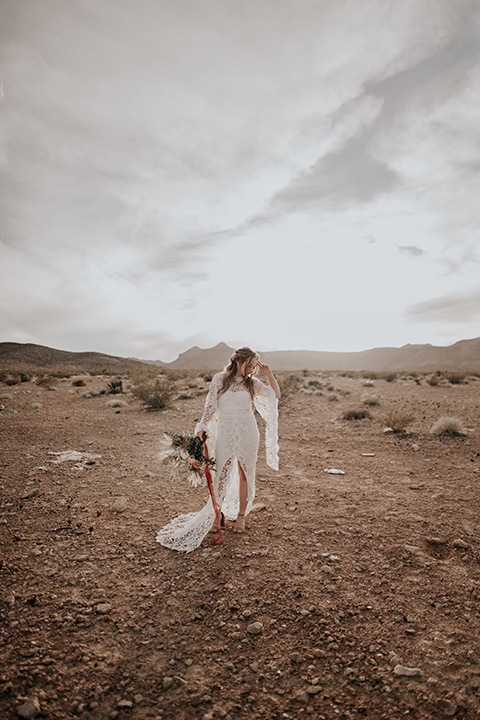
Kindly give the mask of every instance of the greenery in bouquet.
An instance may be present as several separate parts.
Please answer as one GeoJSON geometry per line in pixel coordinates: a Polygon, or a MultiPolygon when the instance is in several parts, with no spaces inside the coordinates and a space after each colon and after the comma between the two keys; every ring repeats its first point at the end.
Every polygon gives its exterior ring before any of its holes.
{"type": "Polygon", "coordinates": [[[214,458],[207,457],[205,453],[205,440],[184,433],[178,434],[168,432],[164,432],[163,436],[162,447],[160,454],[160,459],[171,467],[175,475],[179,475],[185,477],[194,487],[205,484],[205,477],[204,468],[207,467],[211,470],[215,470],[215,462],[214,458]]]}

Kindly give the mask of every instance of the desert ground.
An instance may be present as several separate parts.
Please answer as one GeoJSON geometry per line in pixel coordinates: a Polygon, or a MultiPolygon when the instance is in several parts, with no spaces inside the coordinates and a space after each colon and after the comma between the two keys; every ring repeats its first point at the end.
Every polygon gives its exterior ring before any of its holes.
{"type": "Polygon", "coordinates": [[[274,718],[354,719],[480,717],[480,546],[478,485],[480,480],[480,378],[470,377],[455,385],[442,376],[437,385],[428,385],[426,376],[400,375],[394,378],[304,371],[282,384],[293,391],[281,402],[279,419],[280,471],[268,469],[262,445],[257,468],[257,497],[244,534],[234,534],[228,523],[220,546],[211,546],[209,536],[200,548],[186,555],[169,551],[154,541],[157,530],[179,513],[201,508],[207,491],[175,480],[157,458],[162,431],[192,431],[203,407],[208,381],[192,375],[176,381],[176,394],[169,409],[152,411],[129,392],[116,396],[103,394],[109,377],[90,376],[59,378],[42,386],[32,379],[13,385],[0,384],[1,466],[0,490],[1,601],[0,718],[20,717],[140,720],[274,718]],[[460,436],[433,436],[431,426],[444,415],[459,419],[466,431],[460,436]],[[386,431],[386,417],[393,412],[415,416],[404,432],[386,431]],[[346,420],[348,410],[368,409],[372,418],[346,420]],[[343,470],[344,474],[328,474],[327,469],[343,470]]]}

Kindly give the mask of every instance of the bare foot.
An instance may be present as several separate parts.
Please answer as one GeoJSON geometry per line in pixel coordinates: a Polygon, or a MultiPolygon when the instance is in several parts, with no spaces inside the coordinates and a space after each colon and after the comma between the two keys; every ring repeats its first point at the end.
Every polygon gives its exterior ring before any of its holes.
{"type": "Polygon", "coordinates": [[[241,533],[245,532],[245,522],[244,515],[242,514],[238,514],[233,531],[236,533],[241,533]]]}

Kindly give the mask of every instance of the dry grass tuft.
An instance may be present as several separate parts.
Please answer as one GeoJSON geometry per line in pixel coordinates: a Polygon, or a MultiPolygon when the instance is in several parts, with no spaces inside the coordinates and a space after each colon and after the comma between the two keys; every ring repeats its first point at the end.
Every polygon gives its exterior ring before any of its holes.
{"type": "Polygon", "coordinates": [[[366,394],[362,395],[361,400],[362,404],[369,406],[379,406],[380,404],[380,399],[378,395],[365,393],[366,394]]]}
{"type": "Polygon", "coordinates": [[[342,418],[348,421],[353,421],[367,419],[373,419],[369,411],[364,409],[350,409],[352,410],[344,411],[342,418]]]}
{"type": "Polygon", "coordinates": [[[164,409],[169,406],[175,394],[175,383],[169,380],[161,379],[158,378],[152,381],[147,381],[132,388],[132,394],[149,407],[153,409],[164,409]]]}
{"type": "Polygon", "coordinates": [[[461,421],[452,417],[444,416],[437,421],[433,426],[431,430],[431,433],[438,436],[458,436],[465,435],[466,432],[461,421]]]}
{"type": "Polygon", "coordinates": [[[127,402],[119,398],[113,398],[109,400],[106,402],[107,407],[114,408],[127,407],[127,402]]]}
{"type": "Polygon", "coordinates": [[[443,374],[443,375],[446,380],[452,384],[462,384],[466,381],[467,373],[461,372],[447,372],[443,374]]]}
{"type": "Polygon", "coordinates": [[[414,422],[416,418],[414,414],[408,412],[390,411],[383,420],[387,427],[390,428],[393,432],[398,433],[404,432],[409,425],[414,422]]]}

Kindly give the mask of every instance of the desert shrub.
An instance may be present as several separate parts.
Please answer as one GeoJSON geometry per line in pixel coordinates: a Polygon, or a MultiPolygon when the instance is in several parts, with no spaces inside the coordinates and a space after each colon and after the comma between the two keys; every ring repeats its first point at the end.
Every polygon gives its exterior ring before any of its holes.
{"type": "Polygon", "coordinates": [[[398,375],[396,372],[391,372],[383,374],[383,380],[384,378],[386,382],[393,382],[397,379],[398,375]]]}
{"type": "Polygon", "coordinates": [[[213,378],[213,375],[210,373],[205,373],[201,375],[201,376],[205,382],[211,382],[213,378]]]}
{"type": "Polygon", "coordinates": [[[380,400],[378,395],[365,393],[367,394],[362,395],[361,400],[362,403],[368,406],[376,406],[380,405],[380,400]]]}
{"type": "Polygon", "coordinates": [[[283,402],[290,396],[298,392],[299,389],[302,382],[300,377],[294,374],[287,375],[281,375],[277,377],[277,381],[279,385],[281,393],[281,402],[283,402]]]}
{"type": "Polygon", "coordinates": [[[465,382],[467,375],[466,373],[456,372],[447,372],[443,374],[445,379],[452,384],[462,384],[465,382]]]}
{"type": "Polygon", "coordinates": [[[38,386],[46,388],[50,388],[55,384],[55,380],[56,380],[53,376],[49,375],[38,375],[36,378],[35,382],[38,386]]]}
{"type": "Polygon", "coordinates": [[[426,382],[431,386],[438,386],[441,378],[437,375],[432,375],[434,376],[427,377],[426,382]]]}
{"type": "Polygon", "coordinates": [[[85,387],[86,384],[85,383],[83,379],[79,379],[72,381],[72,386],[77,387],[85,387]]]}
{"type": "Polygon", "coordinates": [[[439,419],[433,426],[430,433],[440,436],[457,436],[465,434],[465,430],[460,420],[446,416],[439,419]]]}
{"type": "Polygon", "coordinates": [[[26,373],[22,372],[21,374],[20,372],[20,380],[22,383],[25,382],[29,382],[31,379],[31,374],[26,373]]]}
{"type": "Polygon", "coordinates": [[[333,402],[338,401],[339,399],[338,395],[335,393],[329,393],[327,396],[327,400],[333,402]]]}
{"type": "Polygon", "coordinates": [[[3,382],[8,386],[13,386],[19,383],[20,381],[20,376],[16,374],[6,376],[3,382]]]}
{"type": "Polygon", "coordinates": [[[317,380],[311,380],[309,381],[308,382],[308,386],[312,388],[322,388],[324,384],[317,380]]]}
{"type": "Polygon", "coordinates": [[[113,408],[126,407],[127,403],[123,400],[118,398],[119,399],[115,399],[113,398],[109,400],[106,402],[107,407],[113,408]]]}
{"type": "Polygon", "coordinates": [[[107,383],[107,393],[110,394],[119,394],[123,393],[123,384],[122,379],[118,378],[116,378],[111,380],[111,381],[107,383]]]}
{"type": "Polygon", "coordinates": [[[153,409],[163,409],[169,406],[175,393],[175,384],[168,380],[158,378],[152,381],[148,381],[132,388],[133,395],[149,407],[153,409]]]}
{"type": "Polygon", "coordinates": [[[404,432],[409,425],[416,419],[414,414],[408,412],[394,411],[390,411],[384,419],[384,422],[388,428],[390,428],[393,432],[398,433],[404,432]]]}
{"type": "Polygon", "coordinates": [[[351,409],[343,413],[343,419],[350,421],[360,420],[365,419],[371,419],[372,417],[368,410],[360,409],[351,409]]]}

